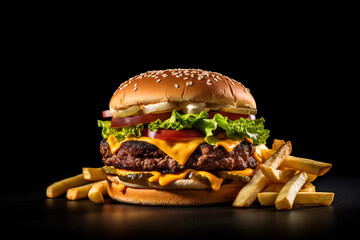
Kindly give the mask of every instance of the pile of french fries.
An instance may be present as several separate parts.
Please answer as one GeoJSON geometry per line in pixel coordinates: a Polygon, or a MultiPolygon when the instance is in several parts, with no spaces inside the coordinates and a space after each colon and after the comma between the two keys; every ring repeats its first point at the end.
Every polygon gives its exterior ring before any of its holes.
{"type": "MultiPolygon", "coordinates": [[[[322,176],[333,166],[329,163],[315,161],[310,159],[295,157],[290,155],[292,148],[291,142],[282,140],[275,139],[270,150],[264,145],[256,146],[256,153],[261,157],[262,161],[258,166],[254,175],[248,183],[241,189],[233,203],[234,207],[249,207],[254,201],[258,200],[262,206],[275,206],[277,210],[286,210],[290,209],[295,205],[330,205],[334,197],[334,193],[328,192],[316,192],[315,187],[311,182],[315,180],[317,176],[322,176]]],[[[58,197],[66,192],[67,199],[72,200],[84,199],[88,197],[92,202],[99,204],[104,202],[103,196],[107,194],[106,181],[106,177],[101,168],[83,168],[83,173],[54,183],[48,187],[46,193],[47,197],[52,198],[58,197]]]]}
{"type": "Polygon", "coordinates": [[[311,182],[315,180],[317,176],[322,176],[333,166],[329,163],[321,162],[308,159],[291,156],[292,147],[291,142],[282,140],[275,139],[272,146],[272,149],[268,149],[265,145],[258,146],[256,150],[258,155],[262,158],[263,162],[258,167],[255,174],[251,179],[241,190],[232,205],[236,207],[249,207],[254,201],[258,200],[262,206],[275,206],[277,210],[287,210],[292,209],[293,205],[330,205],[334,197],[334,193],[328,192],[316,192],[315,187],[311,182]]]}
{"type": "Polygon", "coordinates": [[[76,200],[83,199],[88,197],[92,202],[99,204],[104,203],[104,198],[103,196],[107,194],[107,187],[106,189],[107,182],[105,179],[106,177],[101,168],[83,168],[83,173],[54,183],[47,188],[46,192],[47,198],[54,198],[60,196],[66,192],[66,196],[68,200],[76,200]]]}

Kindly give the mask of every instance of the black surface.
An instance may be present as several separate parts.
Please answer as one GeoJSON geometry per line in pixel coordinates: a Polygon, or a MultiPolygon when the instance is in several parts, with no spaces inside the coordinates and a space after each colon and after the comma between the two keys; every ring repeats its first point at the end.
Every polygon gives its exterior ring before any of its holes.
{"type": "Polygon", "coordinates": [[[156,239],[168,237],[172,239],[185,239],[197,237],[221,237],[221,239],[232,237],[237,239],[262,237],[271,238],[328,239],[334,236],[349,237],[358,232],[358,217],[360,213],[360,194],[358,190],[360,186],[360,178],[340,177],[329,177],[323,176],[315,180],[317,191],[328,191],[335,192],[334,202],[330,206],[318,207],[295,207],[289,211],[278,211],[270,207],[262,207],[256,203],[249,208],[236,208],[226,205],[202,207],[162,207],[140,206],[116,203],[107,198],[105,204],[101,205],[94,204],[88,200],[69,201],[62,197],[55,199],[46,199],[41,195],[34,195],[32,199],[22,200],[21,196],[16,200],[1,203],[1,233],[5,235],[9,233],[13,236],[35,236],[43,239],[82,237],[80,239],[105,237],[111,239],[156,239]]]}

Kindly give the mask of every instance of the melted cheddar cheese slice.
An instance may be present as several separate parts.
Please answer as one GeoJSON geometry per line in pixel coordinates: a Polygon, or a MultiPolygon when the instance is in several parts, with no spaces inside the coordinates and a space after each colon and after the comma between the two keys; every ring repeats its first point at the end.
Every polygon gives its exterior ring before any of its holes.
{"type": "MultiPolygon", "coordinates": [[[[223,179],[218,177],[211,173],[206,171],[201,171],[190,169],[185,169],[187,170],[180,171],[176,173],[170,174],[164,174],[159,172],[153,171],[148,171],[154,176],[152,176],[146,181],[153,183],[157,183],[162,186],[166,186],[173,182],[177,180],[184,179],[185,179],[187,175],[191,172],[194,172],[201,175],[205,177],[209,180],[211,188],[215,191],[216,191],[220,190],[223,179]]],[[[246,169],[237,171],[229,171],[227,172],[234,173],[235,173],[250,177],[254,175],[254,170],[249,168],[246,169]]],[[[139,171],[134,171],[122,169],[116,169],[116,171],[119,176],[131,174],[136,173],[142,173],[139,171]]]]}
{"type": "MultiPolygon", "coordinates": [[[[120,148],[122,143],[128,141],[134,140],[139,141],[143,141],[152,144],[156,146],[176,161],[180,164],[184,165],[189,157],[201,143],[205,142],[203,137],[199,138],[193,138],[189,140],[163,140],[155,139],[147,137],[134,138],[130,138],[120,142],[112,135],[110,135],[107,140],[110,147],[110,149],[113,154],[117,152],[120,148]]],[[[232,151],[242,140],[233,140],[227,139],[217,142],[217,145],[223,146],[228,152],[232,151]]]]}
{"type": "MultiPolygon", "coordinates": [[[[210,172],[193,170],[194,169],[188,169],[172,174],[164,174],[159,172],[153,171],[149,171],[153,176],[148,179],[148,182],[157,183],[162,186],[166,186],[173,182],[177,180],[184,179],[190,172],[194,172],[198,174],[202,175],[208,178],[212,189],[216,191],[220,190],[223,179],[218,177],[211,173],[210,172]]],[[[125,169],[116,169],[118,175],[125,175],[135,173],[140,173],[140,172],[124,170],[125,169]]]]}

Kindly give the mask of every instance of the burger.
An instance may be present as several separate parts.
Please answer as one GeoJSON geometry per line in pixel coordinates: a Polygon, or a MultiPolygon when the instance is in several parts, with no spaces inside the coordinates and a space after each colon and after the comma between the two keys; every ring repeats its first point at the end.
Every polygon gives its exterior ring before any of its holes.
{"type": "Polygon", "coordinates": [[[248,88],[241,83],[219,73],[197,69],[166,69],[168,70],[150,71],[131,78],[120,85],[111,98],[109,105],[109,110],[103,111],[103,117],[112,119],[98,120],[98,126],[102,128],[103,139],[100,143],[100,151],[108,183],[107,188],[109,196],[116,201],[132,204],[181,206],[223,204],[233,202],[241,188],[251,179],[261,158],[257,154],[255,147],[266,142],[270,131],[264,128],[264,118],[256,119],[256,103],[248,88]]]}

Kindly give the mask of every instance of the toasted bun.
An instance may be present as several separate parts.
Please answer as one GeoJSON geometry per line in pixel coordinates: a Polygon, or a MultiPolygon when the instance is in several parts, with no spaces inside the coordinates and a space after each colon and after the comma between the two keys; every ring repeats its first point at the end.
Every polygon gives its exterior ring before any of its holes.
{"type": "Polygon", "coordinates": [[[132,204],[147,205],[177,206],[188,206],[211,205],[225,203],[232,203],[235,199],[241,188],[235,187],[222,188],[218,191],[214,191],[211,189],[198,190],[178,189],[165,190],[155,189],[151,189],[133,188],[127,187],[123,192],[119,191],[118,183],[108,181],[107,190],[110,197],[114,200],[120,202],[132,204]]]}
{"type": "Polygon", "coordinates": [[[169,70],[151,71],[136,76],[126,81],[119,86],[110,101],[110,109],[118,110],[127,108],[134,105],[144,105],[162,102],[201,102],[219,104],[226,104],[240,108],[245,108],[256,109],[256,104],[254,99],[250,93],[250,90],[241,83],[235,80],[216,72],[205,71],[197,69],[167,69],[169,70]]]}

